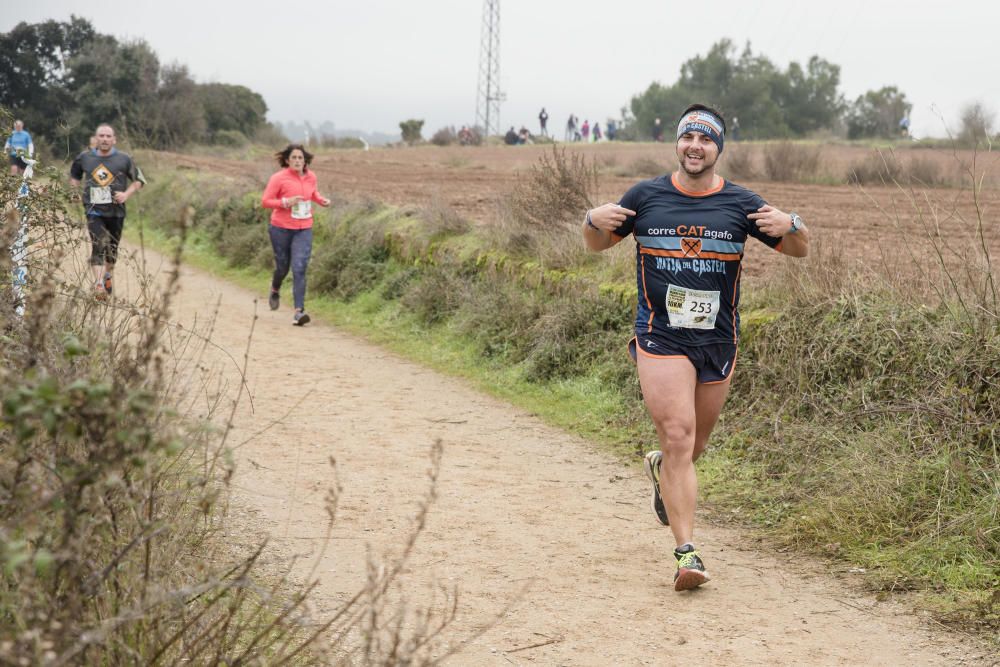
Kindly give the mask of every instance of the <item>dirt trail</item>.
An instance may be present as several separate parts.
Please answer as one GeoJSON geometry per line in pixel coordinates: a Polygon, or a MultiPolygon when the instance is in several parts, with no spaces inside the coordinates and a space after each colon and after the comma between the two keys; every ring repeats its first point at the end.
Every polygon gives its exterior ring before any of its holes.
{"type": "MultiPolygon", "coordinates": [[[[700,521],[699,542],[714,580],[699,590],[681,595],[672,591],[671,533],[657,524],[648,506],[648,487],[639,465],[625,468],[587,442],[550,427],[529,414],[317,321],[304,328],[292,327],[289,305],[272,314],[262,301],[251,345],[247,383],[254,402],[242,400],[232,444],[267,429],[237,450],[236,502],[249,509],[238,532],[271,534],[270,561],[279,566],[300,555],[299,572],[310,570],[320,549],[326,521],[323,499],[331,480],[328,457],[337,457],[343,494],[332,542],[319,564],[316,605],[322,616],[356,591],[364,580],[366,544],[376,553],[397,552],[427,486],[428,451],[438,437],[444,446],[438,497],[404,578],[410,601],[423,600],[435,582],[459,587],[456,638],[489,624],[510,603],[512,608],[448,664],[460,665],[838,665],[899,665],[992,664],[980,649],[927,625],[901,608],[855,592],[849,582],[810,563],[781,554],[761,554],[739,532],[700,521]]],[[[190,268],[184,270],[176,320],[188,326],[204,320],[219,304],[212,339],[222,349],[201,363],[225,375],[232,399],[240,382],[234,360],[242,360],[257,295],[190,268]]],[[[165,261],[149,252],[151,270],[167,271],[165,261]]]]}

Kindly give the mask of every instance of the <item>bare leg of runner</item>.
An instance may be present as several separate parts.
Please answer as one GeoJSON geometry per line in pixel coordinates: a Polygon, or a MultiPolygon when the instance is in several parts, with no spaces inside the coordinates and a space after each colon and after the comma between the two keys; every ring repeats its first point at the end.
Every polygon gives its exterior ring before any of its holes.
{"type": "Polygon", "coordinates": [[[654,358],[639,354],[637,361],[639,378],[645,403],[656,428],[663,457],[660,478],[660,492],[670,520],[670,526],[678,546],[692,541],[694,517],[697,494],[697,480],[694,468],[694,459],[696,424],[695,397],[697,383],[695,367],[685,358],[654,358]]]}
{"type": "Polygon", "coordinates": [[[678,546],[693,541],[694,512],[696,507],[698,486],[694,463],[707,447],[710,434],[717,421],[729,390],[730,383],[702,384],[697,383],[696,370],[686,358],[659,359],[640,355],[637,361],[640,381],[645,402],[656,427],[663,457],[660,478],[660,493],[670,519],[670,526],[678,546]]]}

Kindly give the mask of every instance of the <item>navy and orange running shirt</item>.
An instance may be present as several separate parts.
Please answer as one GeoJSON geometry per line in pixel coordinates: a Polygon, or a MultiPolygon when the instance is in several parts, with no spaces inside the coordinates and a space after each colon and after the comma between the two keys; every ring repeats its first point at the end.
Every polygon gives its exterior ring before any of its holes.
{"type": "Polygon", "coordinates": [[[638,300],[636,334],[653,333],[685,345],[697,346],[718,343],[734,343],[738,340],[741,261],[748,235],[777,250],[782,239],[767,236],[747,216],[767,203],[756,193],[724,180],[720,186],[707,192],[692,193],[679,186],[675,175],[666,175],[637,183],[619,201],[620,206],[636,211],[614,233],[622,237],[632,234],[636,242],[638,300]]]}

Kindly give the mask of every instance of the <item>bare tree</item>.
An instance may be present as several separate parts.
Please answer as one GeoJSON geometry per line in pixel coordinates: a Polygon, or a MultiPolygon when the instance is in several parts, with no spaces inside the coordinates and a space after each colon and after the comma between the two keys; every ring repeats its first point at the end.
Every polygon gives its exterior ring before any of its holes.
{"type": "Polygon", "coordinates": [[[994,133],[996,116],[995,112],[980,101],[975,101],[967,104],[963,107],[961,114],[961,126],[959,140],[976,146],[981,142],[988,144],[994,133]]]}

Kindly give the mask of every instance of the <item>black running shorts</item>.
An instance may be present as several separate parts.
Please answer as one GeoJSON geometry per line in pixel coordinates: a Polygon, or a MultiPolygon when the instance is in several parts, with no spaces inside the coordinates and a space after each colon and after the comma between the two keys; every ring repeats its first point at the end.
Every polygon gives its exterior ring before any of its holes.
{"type": "Polygon", "coordinates": [[[656,334],[640,334],[629,341],[628,347],[631,358],[636,362],[638,354],[654,358],[687,358],[696,369],[698,382],[708,384],[724,382],[731,377],[736,363],[737,347],[736,343],[718,343],[699,346],[683,346],[656,334]]]}

